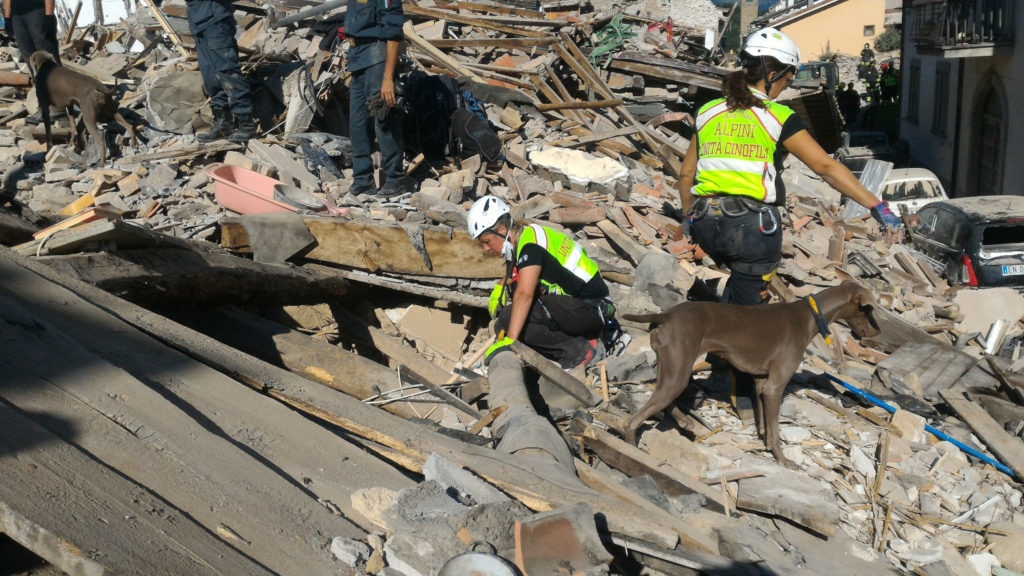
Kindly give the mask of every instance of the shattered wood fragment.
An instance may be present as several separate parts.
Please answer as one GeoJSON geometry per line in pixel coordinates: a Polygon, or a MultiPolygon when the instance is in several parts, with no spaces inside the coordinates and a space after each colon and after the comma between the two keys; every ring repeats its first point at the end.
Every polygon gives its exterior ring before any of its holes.
{"type": "Polygon", "coordinates": [[[1009,435],[991,416],[980,407],[964,398],[962,392],[943,390],[940,395],[1002,461],[1013,471],[1017,478],[1024,478],[1024,453],[1020,439],[1009,435]]]}
{"type": "Polygon", "coordinates": [[[182,44],[181,39],[169,23],[158,5],[152,0],[143,0],[151,12],[172,42],[175,49],[180,53],[183,58],[187,59],[191,56],[189,52],[182,44]]]}
{"type": "Polygon", "coordinates": [[[724,512],[725,508],[717,491],[709,489],[705,483],[679,472],[675,467],[665,465],[649,454],[610,434],[595,427],[579,418],[574,418],[570,426],[570,433],[583,439],[585,445],[596,452],[603,462],[632,477],[648,474],[668,495],[702,494],[711,505],[713,511],[724,512]]]}
{"type": "Polygon", "coordinates": [[[617,106],[621,106],[624,102],[620,99],[614,99],[610,100],[580,101],[564,102],[538,105],[537,109],[543,112],[546,111],[570,109],[588,109],[605,108],[617,106]]]}

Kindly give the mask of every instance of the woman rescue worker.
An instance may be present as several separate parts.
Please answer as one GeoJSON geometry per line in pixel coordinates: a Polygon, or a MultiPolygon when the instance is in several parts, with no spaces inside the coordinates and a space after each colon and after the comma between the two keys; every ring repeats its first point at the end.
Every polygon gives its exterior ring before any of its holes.
{"type": "Polygon", "coordinates": [[[467,222],[470,235],[481,243],[486,254],[503,257],[508,265],[505,279],[493,291],[489,308],[496,320],[494,330],[498,337],[485,353],[487,363],[496,354],[509,348],[514,340],[519,340],[546,357],[559,363],[563,369],[591,365],[605,355],[605,343],[614,344],[621,331],[613,318],[614,308],[609,297],[609,289],[598,272],[598,266],[570,236],[546,226],[513,222],[509,204],[496,196],[484,196],[476,201],[469,210],[467,222]]]}
{"type": "Polygon", "coordinates": [[[693,137],[683,163],[679,183],[683,215],[689,215],[692,238],[715,262],[729,268],[730,276],[725,288],[724,301],[744,305],[760,304],[767,300],[767,285],[781,259],[782,235],[778,206],[785,204],[785,190],[780,176],[785,153],[792,153],[831,186],[868,209],[884,228],[896,229],[901,223],[888,207],[863,186],[849,170],[820,147],[790,108],[773,101],[792,81],[800,64],[799,49],[792,39],[772,28],[762,28],[749,36],[740,55],[740,69],[727,75],[722,84],[723,97],[707,103],[699,109],[693,137]]]}

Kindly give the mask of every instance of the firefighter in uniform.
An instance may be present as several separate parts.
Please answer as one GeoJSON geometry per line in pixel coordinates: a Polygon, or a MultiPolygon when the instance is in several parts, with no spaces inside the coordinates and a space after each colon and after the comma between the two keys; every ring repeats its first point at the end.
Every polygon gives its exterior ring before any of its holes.
{"type": "Polygon", "coordinates": [[[236,34],[235,9],[231,2],[224,0],[186,0],[189,31],[195,40],[198,62],[205,91],[209,98],[214,120],[209,130],[195,134],[199,142],[208,142],[227,137],[230,142],[245,143],[257,135],[251,91],[248,81],[241,72],[236,34]]]}
{"type": "Polygon", "coordinates": [[[407,192],[403,166],[403,140],[401,115],[391,112],[397,101],[395,80],[403,35],[404,14],[401,0],[348,0],[344,31],[350,43],[347,68],[351,75],[350,93],[350,135],[353,148],[353,184],[350,190],[354,195],[367,194],[388,198],[407,192]],[[372,155],[375,139],[382,156],[381,168],[387,180],[379,189],[375,183],[372,155]],[[384,105],[380,115],[372,114],[368,103],[379,98],[384,105]]]}
{"type": "Polygon", "coordinates": [[[609,289],[599,273],[598,266],[570,236],[546,226],[513,223],[509,206],[503,199],[485,195],[473,204],[467,218],[470,235],[482,244],[486,254],[503,256],[507,263],[507,274],[492,293],[489,310],[496,318],[494,330],[499,336],[486,352],[487,362],[518,339],[546,357],[559,363],[563,369],[592,365],[606,354],[606,346],[623,348],[624,335],[613,317],[614,308],[609,297],[609,289]]]}
{"type": "Polygon", "coordinates": [[[784,90],[795,75],[800,64],[799,49],[791,39],[773,28],[764,28],[753,33],[747,40],[741,55],[741,68],[723,79],[722,92],[726,97],[709,102],[700,108],[696,121],[696,131],[684,160],[680,181],[680,197],[684,214],[689,214],[692,237],[714,261],[729,268],[730,276],[725,288],[724,301],[744,305],[760,304],[767,300],[767,285],[781,259],[782,235],[779,207],[785,203],[785,190],[779,177],[785,153],[792,153],[838,191],[867,208],[883,227],[893,230],[901,225],[887,205],[862,186],[849,170],[820,147],[791,109],[772,100],[784,90]]]}

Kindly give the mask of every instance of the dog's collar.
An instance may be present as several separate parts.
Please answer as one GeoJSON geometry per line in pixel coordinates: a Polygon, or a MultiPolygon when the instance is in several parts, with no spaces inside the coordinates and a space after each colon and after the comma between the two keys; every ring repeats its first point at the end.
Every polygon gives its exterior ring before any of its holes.
{"type": "Polygon", "coordinates": [[[809,295],[805,298],[811,310],[814,319],[820,333],[825,340],[825,343],[830,346],[832,345],[832,335],[830,331],[826,320],[820,313],[819,308],[813,296],[809,295]]]}

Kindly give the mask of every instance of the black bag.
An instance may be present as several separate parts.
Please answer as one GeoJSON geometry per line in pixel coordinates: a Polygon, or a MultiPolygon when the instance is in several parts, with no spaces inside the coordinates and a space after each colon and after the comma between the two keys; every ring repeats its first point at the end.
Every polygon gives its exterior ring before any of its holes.
{"type": "Polygon", "coordinates": [[[404,123],[406,145],[414,155],[422,152],[428,160],[437,160],[444,158],[447,153],[450,140],[450,118],[453,111],[460,107],[458,83],[453,79],[443,75],[431,75],[416,69],[402,80],[401,96],[404,101],[402,107],[407,115],[404,123]]]}
{"type": "Polygon", "coordinates": [[[466,108],[458,108],[451,114],[451,135],[453,146],[453,153],[462,158],[466,158],[478,155],[486,162],[495,162],[502,158],[503,143],[495,131],[490,127],[489,123],[466,108]]]}

